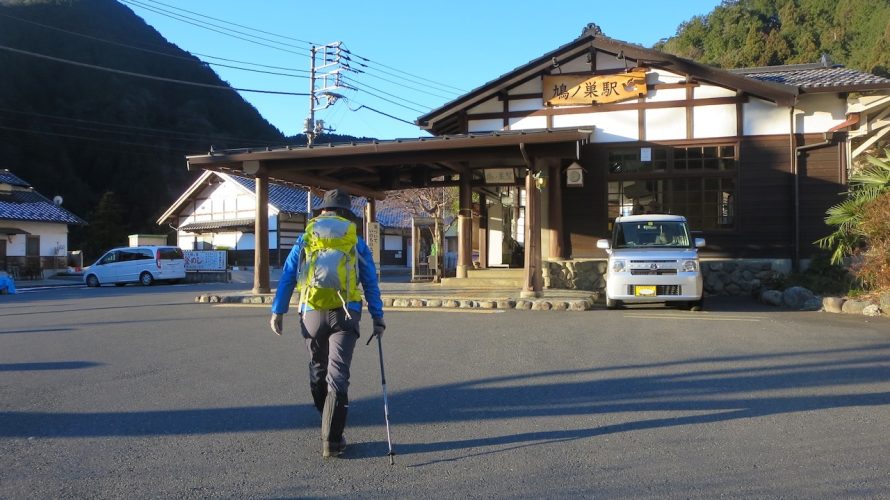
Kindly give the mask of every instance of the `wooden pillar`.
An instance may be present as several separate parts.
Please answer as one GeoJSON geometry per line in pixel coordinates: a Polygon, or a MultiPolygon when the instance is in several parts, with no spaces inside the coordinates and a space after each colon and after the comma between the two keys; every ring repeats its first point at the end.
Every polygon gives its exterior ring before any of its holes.
{"type": "Polygon", "coordinates": [[[368,198],[366,204],[364,208],[364,227],[363,236],[366,241],[368,241],[369,223],[376,221],[376,200],[372,198],[368,198]]]}
{"type": "Polygon", "coordinates": [[[479,240],[479,265],[480,269],[487,269],[488,253],[488,209],[486,196],[480,194],[480,210],[478,234],[479,240]]]}
{"type": "Polygon", "coordinates": [[[549,210],[549,257],[555,259],[566,259],[563,241],[563,236],[562,192],[561,175],[559,166],[551,166],[549,169],[549,202],[548,206],[549,210]]]}
{"type": "Polygon", "coordinates": [[[254,294],[270,293],[269,254],[268,204],[269,200],[268,174],[261,169],[256,172],[255,184],[256,188],[255,234],[254,285],[252,290],[254,294]]]}
{"type": "Polygon", "coordinates": [[[467,168],[460,172],[459,195],[458,236],[458,259],[456,273],[456,278],[466,278],[468,274],[468,270],[472,268],[472,198],[471,171],[467,168]]]}
{"type": "Polygon", "coordinates": [[[534,176],[534,168],[527,168],[525,187],[526,191],[526,205],[525,256],[523,286],[520,296],[524,298],[540,297],[542,288],[541,255],[541,232],[540,197],[534,176]]]}

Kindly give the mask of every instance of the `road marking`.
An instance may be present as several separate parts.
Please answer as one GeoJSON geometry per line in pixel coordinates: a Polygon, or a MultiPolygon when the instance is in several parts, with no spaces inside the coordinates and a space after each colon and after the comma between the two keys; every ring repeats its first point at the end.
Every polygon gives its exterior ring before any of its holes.
{"type": "MultiPolygon", "coordinates": [[[[392,311],[397,312],[441,312],[462,313],[485,314],[491,314],[504,313],[506,310],[488,309],[452,308],[445,308],[423,307],[414,308],[410,307],[385,307],[383,311],[388,312],[392,311]]],[[[245,307],[262,308],[271,309],[271,304],[232,303],[231,303],[213,303],[210,307],[245,307]]]]}
{"type": "Polygon", "coordinates": [[[709,317],[696,314],[683,315],[673,314],[626,314],[623,316],[628,318],[651,319],[672,319],[687,320],[710,321],[741,321],[758,322],[765,318],[754,316],[737,317],[729,316],[709,317]]]}

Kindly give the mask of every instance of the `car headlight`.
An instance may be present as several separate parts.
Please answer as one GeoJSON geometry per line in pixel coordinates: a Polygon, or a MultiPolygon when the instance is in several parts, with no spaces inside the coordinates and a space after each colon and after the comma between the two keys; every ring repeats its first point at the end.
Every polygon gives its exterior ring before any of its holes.
{"type": "Polygon", "coordinates": [[[612,262],[611,271],[614,272],[624,272],[626,268],[626,261],[624,260],[615,260],[612,262]]]}
{"type": "Polygon", "coordinates": [[[682,270],[685,272],[693,272],[697,271],[698,267],[698,265],[697,261],[693,260],[687,260],[682,262],[682,270]]]}

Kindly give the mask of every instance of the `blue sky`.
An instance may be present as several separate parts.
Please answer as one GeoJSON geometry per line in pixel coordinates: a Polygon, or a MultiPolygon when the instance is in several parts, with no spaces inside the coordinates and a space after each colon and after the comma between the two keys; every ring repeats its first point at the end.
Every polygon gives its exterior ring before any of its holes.
{"type": "MultiPolygon", "coordinates": [[[[340,41],[351,52],[354,68],[367,70],[364,74],[348,73],[349,83],[358,89],[337,91],[347,98],[316,114],[340,133],[385,139],[426,136],[420,129],[380,113],[412,122],[420,115],[527,62],[576,38],[589,21],[598,24],[607,36],[649,47],[660,39],[674,35],[679,25],[697,15],[704,15],[720,4],[720,0],[640,0],[625,2],[564,0],[560,2],[460,0],[430,2],[400,0],[319,2],[291,0],[120,0],[170,41],[188,52],[253,63],[248,65],[201,57],[206,61],[287,73],[293,76],[273,75],[213,66],[217,73],[234,87],[303,93],[308,93],[309,43],[322,44],[340,41]],[[240,38],[224,35],[216,31],[223,31],[240,38]],[[256,64],[288,69],[282,70],[256,64]]],[[[265,118],[287,135],[301,133],[309,107],[309,97],[242,93],[265,118]]]]}

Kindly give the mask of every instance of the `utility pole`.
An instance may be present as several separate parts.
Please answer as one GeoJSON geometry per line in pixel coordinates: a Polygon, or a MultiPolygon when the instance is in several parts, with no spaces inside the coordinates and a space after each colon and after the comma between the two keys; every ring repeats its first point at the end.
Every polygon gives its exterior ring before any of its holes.
{"type": "Polygon", "coordinates": [[[338,41],[320,46],[312,45],[310,49],[310,73],[309,114],[304,123],[304,133],[307,138],[307,145],[312,146],[316,138],[324,132],[332,132],[333,129],[325,128],[323,120],[315,121],[315,112],[325,109],[333,105],[342,95],[333,91],[348,87],[341,82],[341,47],[342,43],[338,41]],[[316,79],[320,80],[320,88],[316,87],[316,79]],[[325,103],[319,107],[319,103],[323,98],[325,103]],[[316,61],[320,55],[320,61],[316,61]]]}

